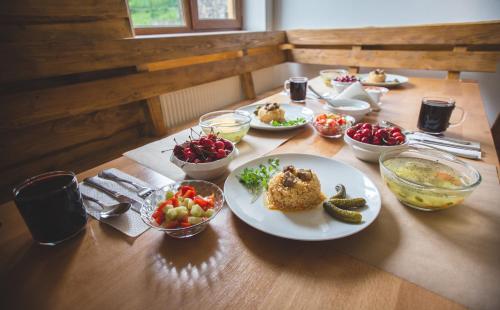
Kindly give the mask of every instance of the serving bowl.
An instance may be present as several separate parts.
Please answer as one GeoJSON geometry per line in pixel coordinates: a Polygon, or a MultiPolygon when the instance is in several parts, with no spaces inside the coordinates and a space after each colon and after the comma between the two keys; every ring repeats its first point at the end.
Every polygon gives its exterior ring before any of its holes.
{"type": "Polygon", "coordinates": [[[225,173],[230,163],[238,153],[237,149],[233,142],[233,148],[231,152],[225,157],[211,162],[203,163],[193,163],[184,161],[178,158],[172,152],[170,159],[171,162],[180,168],[190,177],[194,179],[209,180],[215,179],[225,173]]]}
{"type": "Polygon", "coordinates": [[[345,133],[346,129],[350,127],[354,124],[355,120],[352,116],[347,115],[337,114],[328,113],[328,114],[322,114],[316,115],[312,124],[317,133],[322,136],[328,138],[339,138],[345,133]],[[326,115],[327,117],[326,121],[321,121],[320,116],[326,115]],[[328,118],[333,118],[329,122],[328,118]],[[330,114],[334,117],[328,117],[330,114]]]}
{"type": "Polygon", "coordinates": [[[358,141],[352,138],[345,134],[344,136],[344,140],[349,146],[353,151],[354,155],[359,159],[370,162],[378,162],[380,155],[384,152],[402,149],[406,147],[409,143],[407,137],[403,143],[398,145],[387,146],[389,145],[378,145],[370,144],[358,141]]]}
{"type": "Polygon", "coordinates": [[[357,123],[367,114],[371,111],[370,104],[364,101],[355,99],[330,99],[324,106],[325,110],[338,114],[350,115],[354,118],[357,123]]]}
{"type": "Polygon", "coordinates": [[[343,91],[351,85],[358,81],[348,82],[342,82],[331,80],[331,83],[333,87],[338,94],[342,93],[343,91]]]}
{"type": "Polygon", "coordinates": [[[323,81],[326,86],[331,87],[332,85],[332,80],[340,76],[347,75],[348,73],[348,71],[343,69],[325,69],[327,70],[322,70],[320,71],[320,75],[323,81]]]}
{"type": "Polygon", "coordinates": [[[251,116],[248,112],[239,110],[222,110],[208,113],[200,117],[199,124],[205,134],[215,133],[219,136],[232,142],[237,143],[246,135],[250,128],[251,116]]]}
{"type": "Polygon", "coordinates": [[[140,214],[142,219],[147,225],[156,230],[165,232],[168,235],[175,238],[188,238],[200,233],[206,228],[211,220],[214,219],[222,208],[225,200],[222,190],[216,185],[210,182],[199,180],[184,180],[186,181],[177,182],[158,190],[154,191],[151,195],[146,198],[144,203],[140,210],[140,214]],[[214,193],[214,214],[209,218],[197,224],[192,225],[188,227],[170,228],[166,228],[157,224],[152,217],[159,203],[165,200],[166,194],[169,191],[176,191],[179,187],[186,185],[195,187],[198,194],[202,196],[208,196],[214,193]]]}
{"type": "Polygon", "coordinates": [[[407,147],[382,153],[379,159],[381,175],[386,185],[404,205],[423,211],[435,211],[449,208],[461,204],[481,182],[481,175],[475,168],[448,153],[431,148],[417,145],[407,146],[407,147]]]}

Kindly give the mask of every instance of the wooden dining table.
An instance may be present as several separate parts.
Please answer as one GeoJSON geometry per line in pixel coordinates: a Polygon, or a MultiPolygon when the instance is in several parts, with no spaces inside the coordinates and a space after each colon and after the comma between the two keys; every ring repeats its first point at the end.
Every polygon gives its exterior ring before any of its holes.
{"type": "MultiPolygon", "coordinates": [[[[130,238],[109,226],[90,218],[85,230],[75,238],[53,247],[36,245],[13,202],[9,201],[0,207],[0,309],[7,309],[208,309],[228,308],[233,309],[318,309],[331,308],[354,309],[458,309],[464,306],[335,249],[336,240],[316,242],[295,241],[272,236],[256,230],[237,218],[226,206],[204,232],[190,239],[174,239],[161,232],[150,229],[136,239],[130,238]]],[[[438,95],[453,97],[467,112],[466,120],[461,126],[450,128],[447,134],[453,137],[479,141],[483,151],[483,162],[498,166],[498,159],[476,82],[421,78],[410,78],[410,82],[402,87],[392,89],[383,99],[382,112],[367,114],[366,121],[390,120],[410,130],[416,129],[417,114],[422,97],[438,95]]],[[[271,153],[297,152],[332,157],[345,145],[342,139],[326,139],[319,136],[310,125],[297,130],[297,134],[271,153]]],[[[156,186],[166,185],[169,179],[125,157],[121,157],[78,174],[79,179],[95,175],[102,169],[116,168],[156,186]]],[[[263,100],[270,102],[288,102],[287,96],[277,93],[263,100]]],[[[305,103],[319,112],[321,103],[313,99],[305,103]]],[[[222,178],[216,183],[224,184],[222,178]]]]}

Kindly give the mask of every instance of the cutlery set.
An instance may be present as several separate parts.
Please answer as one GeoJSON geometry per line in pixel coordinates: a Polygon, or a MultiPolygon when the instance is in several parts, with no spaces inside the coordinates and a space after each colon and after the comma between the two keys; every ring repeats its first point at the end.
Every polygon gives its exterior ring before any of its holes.
{"type": "Polygon", "coordinates": [[[136,193],[139,198],[144,199],[151,195],[155,189],[147,187],[121,177],[110,171],[103,170],[97,176],[84,179],[83,183],[96,189],[115,199],[117,203],[113,205],[106,205],[96,198],[83,194],[82,193],[82,198],[88,201],[92,201],[101,207],[99,211],[101,218],[108,218],[121,215],[131,209],[139,214],[142,202],[131,197],[127,196],[103,186],[99,180],[102,179],[109,180],[118,183],[126,183],[134,187],[136,193]]]}

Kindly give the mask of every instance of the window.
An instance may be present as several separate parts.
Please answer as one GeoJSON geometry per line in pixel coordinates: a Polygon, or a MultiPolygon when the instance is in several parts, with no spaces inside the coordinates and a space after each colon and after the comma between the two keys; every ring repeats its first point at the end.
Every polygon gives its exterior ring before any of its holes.
{"type": "Polygon", "coordinates": [[[133,26],[136,34],[140,35],[147,34],[153,34],[218,30],[236,30],[241,29],[241,0],[128,0],[129,8],[133,26]]]}

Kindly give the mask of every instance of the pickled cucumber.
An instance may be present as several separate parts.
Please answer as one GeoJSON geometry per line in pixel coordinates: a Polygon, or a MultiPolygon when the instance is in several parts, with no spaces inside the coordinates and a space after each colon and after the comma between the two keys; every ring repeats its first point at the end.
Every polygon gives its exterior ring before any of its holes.
{"type": "Polygon", "coordinates": [[[337,219],[346,222],[353,223],[357,224],[362,222],[362,217],[361,213],[354,211],[352,211],[341,209],[329,202],[324,202],[323,205],[324,210],[331,216],[337,219]]]}
{"type": "Polygon", "coordinates": [[[346,197],[346,190],[344,185],[343,184],[339,184],[335,186],[336,194],[331,197],[330,199],[341,199],[346,197]]]}
{"type": "Polygon", "coordinates": [[[347,210],[360,208],[366,205],[366,200],[363,198],[354,198],[350,199],[342,198],[344,199],[338,198],[333,198],[335,199],[330,199],[329,202],[342,209],[347,209],[347,210]]]}

